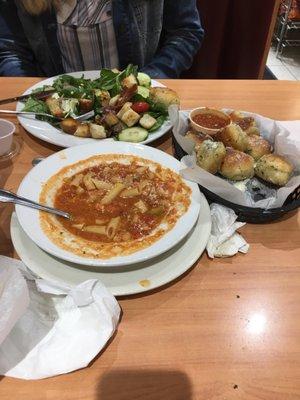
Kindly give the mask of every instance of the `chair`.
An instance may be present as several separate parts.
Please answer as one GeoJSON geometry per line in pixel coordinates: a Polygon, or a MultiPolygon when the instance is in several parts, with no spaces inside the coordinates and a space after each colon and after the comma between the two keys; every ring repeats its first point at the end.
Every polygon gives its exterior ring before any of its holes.
{"type": "Polygon", "coordinates": [[[206,32],[202,47],[197,54],[190,70],[183,74],[183,78],[224,79],[257,79],[263,77],[267,55],[269,50],[280,1],[281,0],[199,0],[197,2],[203,26],[206,32]]]}

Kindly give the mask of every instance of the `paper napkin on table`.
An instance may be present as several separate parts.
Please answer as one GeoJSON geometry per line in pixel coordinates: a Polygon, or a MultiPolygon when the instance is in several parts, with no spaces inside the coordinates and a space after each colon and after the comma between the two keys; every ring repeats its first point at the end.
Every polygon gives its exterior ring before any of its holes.
{"type": "Polygon", "coordinates": [[[233,210],[218,204],[214,203],[210,204],[212,225],[210,237],[206,247],[209,258],[220,257],[227,257],[235,255],[238,252],[247,253],[249,249],[249,245],[240,234],[235,231],[245,225],[246,223],[236,222],[237,216],[233,210]]]}
{"type": "Polygon", "coordinates": [[[89,280],[73,288],[55,285],[37,278],[28,271],[22,262],[0,255],[0,374],[23,379],[40,379],[69,372],[87,366],[105,345],[116,329],[120,315],[120,308],[117,301],[107,289],[97,280],[89,280]]]}

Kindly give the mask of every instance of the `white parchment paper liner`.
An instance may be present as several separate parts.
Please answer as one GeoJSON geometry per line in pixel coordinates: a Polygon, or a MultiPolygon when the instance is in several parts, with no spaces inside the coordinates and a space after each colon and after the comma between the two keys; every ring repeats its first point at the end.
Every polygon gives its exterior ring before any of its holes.
{"type": "Polygon", "coordinates": [[[176,140],[181,147],[189,155],[180,160],[188,167],[180,172],[184,178],[200,184],[209,190],[223,198],[234,203],[245,206],[266,208],[265,209],[278,207],[282,206],[286,199],[300,184],[300,121],[275,121],[257,114],[247,112],[243,112],[245,115],[254,117],[262,137],[269,141],[273,146],[276,154],[286,157],[293,165],[295,169],[294,175],[285,187],[280,188],[276,191],[270,190],[270,197],[255,202],[248,193],[237,188],[231,183],[202,169],[196,165],[196,160],[193,152],[194,148],[194,142],[184,136],[188,130],[189,123],[188,119],[189,111],[178,111],[177,107],[171,106],[169,109],[170,118],[173,125],[173,133],[176,140]]]}

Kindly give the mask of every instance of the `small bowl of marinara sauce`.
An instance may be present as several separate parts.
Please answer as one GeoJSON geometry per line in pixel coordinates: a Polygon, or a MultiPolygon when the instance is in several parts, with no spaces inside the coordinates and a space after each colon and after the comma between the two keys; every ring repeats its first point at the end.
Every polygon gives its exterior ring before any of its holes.
{"type": "Polygon", "coordinates": [[[202,108],[197,108],[192,110],[189,115],[190,122],[192,127],[198,132],[200,132],[210,136],[216,134],[220,130],[228,126],[231,122],[231,118],[226,113],[219,110],[214,109],[205,107],[200,107],[202,108]]]}

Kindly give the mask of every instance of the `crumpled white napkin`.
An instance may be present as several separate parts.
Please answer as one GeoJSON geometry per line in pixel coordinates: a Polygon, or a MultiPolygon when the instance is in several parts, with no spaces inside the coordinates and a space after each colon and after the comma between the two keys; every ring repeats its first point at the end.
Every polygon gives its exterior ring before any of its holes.
{"type": "Polygon", "coordinates": [[[220,257],[229,257],[234,255],[238,252],[247,253],[249,249],[249,245],[240,234],[235,231],[245,225],[246,223],[236,222],[237,216],[233,210],[219,204],[213,203],[210,206],[212,223],[211,234],[206,247],[209,258],[220,257]]]}
{"type": "Polygon", "coordinates": [[[87,366],[105,345],[116,329],[120,315],[120,308],[117,301],[107,289],[97,280],[88,280],[73,288],[54,285],[36,277],[29,272],[22,262],[0,255],[0,374],[23,379],[40,379],[69,372],[87,366]]]}

